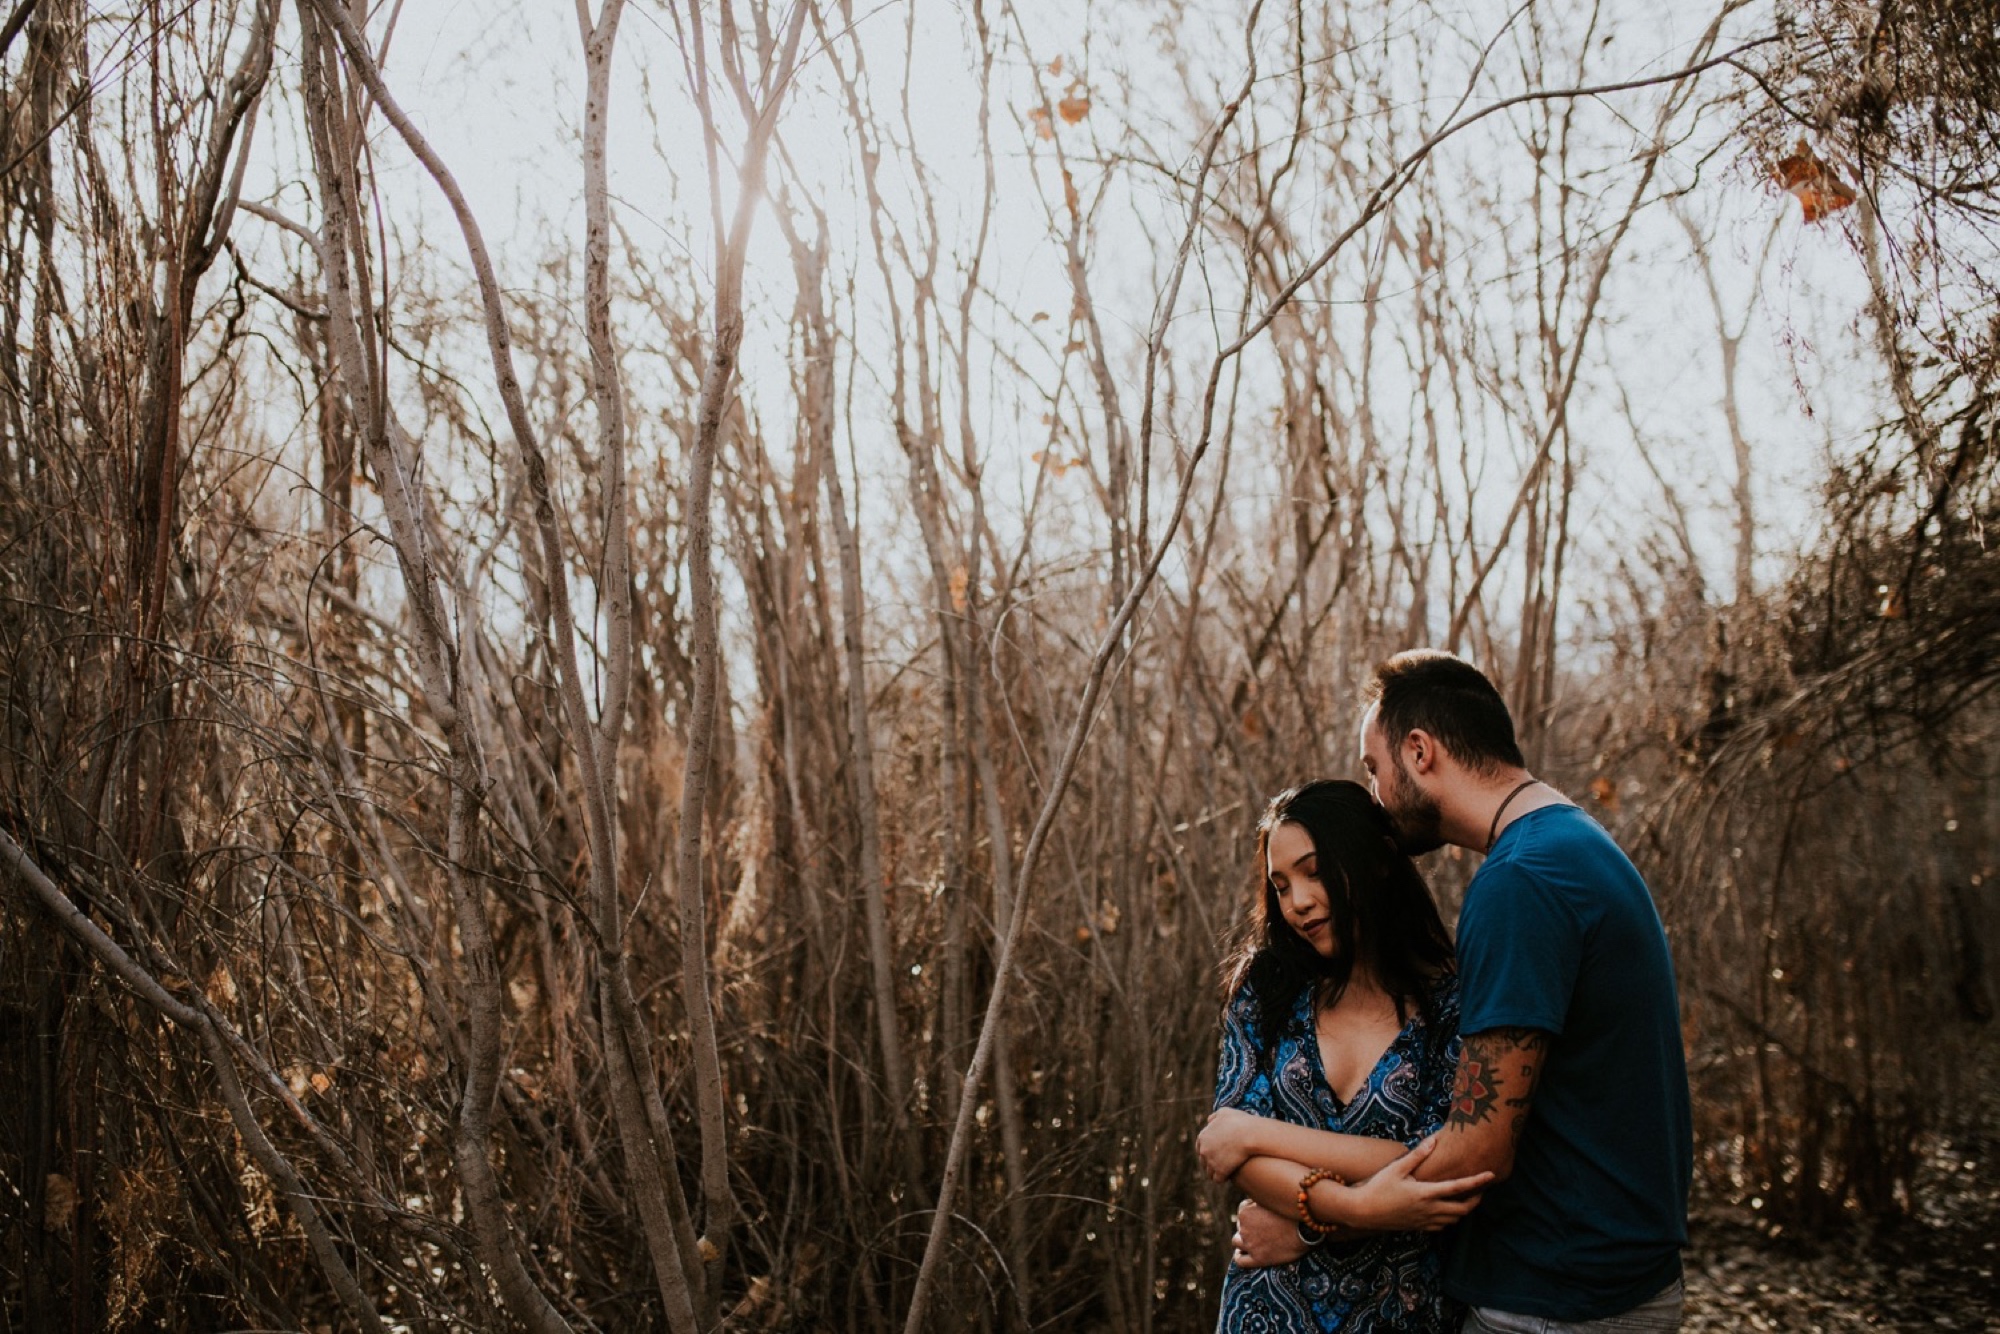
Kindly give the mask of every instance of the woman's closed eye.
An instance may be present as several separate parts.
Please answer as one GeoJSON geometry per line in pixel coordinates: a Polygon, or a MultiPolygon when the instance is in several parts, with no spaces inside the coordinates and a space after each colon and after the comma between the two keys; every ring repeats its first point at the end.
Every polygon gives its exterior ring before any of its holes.
{"type": "Polygon", "coordinates": [[[1320,883],[1315,862],[1306,862],[1296,867],[1288,874],[1274,874],[1267,879],[1271,890],[1282,897],[1296,885],[1300,886],[1309,885],[1316,886],[1320,883]]]}

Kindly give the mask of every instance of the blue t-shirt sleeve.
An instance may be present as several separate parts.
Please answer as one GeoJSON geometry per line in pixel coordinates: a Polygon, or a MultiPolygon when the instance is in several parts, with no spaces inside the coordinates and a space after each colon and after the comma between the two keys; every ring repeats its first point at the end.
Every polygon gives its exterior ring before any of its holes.
{"type": "Polygon", "coordinates": [[[1266,1062],[1260,1059],[1262,1049],[1255,1030],[1257,1008],[1254,996],[1246,985],[1230,1002],[1226,1010],[1216,1082],[1213,1109],[1231,1107],[1266,1117],[1273,1115],[1273,1102],[1266,1062]]]}
{"type": "Polygon", "coordinates": [[[1461,1032],[1474,1034],[1504,1027],[1525,1027],[1561,1034],[1583,955],[1583,933],[1572,906],[1537,878],[1503,862],[1483,868],[1461,914],[1457,932],[1461,987],[1461,1032]]]}

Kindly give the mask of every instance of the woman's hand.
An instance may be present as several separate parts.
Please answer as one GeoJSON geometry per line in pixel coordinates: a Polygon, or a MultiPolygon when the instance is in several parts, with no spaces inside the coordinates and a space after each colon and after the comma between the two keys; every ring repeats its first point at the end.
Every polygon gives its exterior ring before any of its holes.
{"type": "Polygon", "coordinates": [[[1290,1263],[1300,1258],[1308,1248],[1291,1220],[1260,1205],[1253,1199],[1246,1199],[1239,1205],[1236,1216],[1236,1229],[1232,1237],[1232,1259],[1237,1267],[1247,1269],[1290,1263]]]}
{"type": "Polygon", "coordinates": [[[1459,1220],[1479,1204],[1482,1190],[1494,1179],[1491,1172],[1440,1182],[1421,1182],[1413,1176],[1416,1167],[1434,1150],[1435,1135],[1365,1180],[1347,1188],[1339,1209],[1342,1224],[1372,1232],[1409,1231],[1436,1231],[1459,1220]]]}
{"type": "Polygon", "coordinates": [[[1223,1182],[1231,1179],[1244,1162],[1259,1152],[1253,1140],[1262,1118],[1239,1109],[1224,1107],[1213,1112],[1198,1137],[1196,1146],[1205,1170],[1212,1181],[1223,1182]]]}

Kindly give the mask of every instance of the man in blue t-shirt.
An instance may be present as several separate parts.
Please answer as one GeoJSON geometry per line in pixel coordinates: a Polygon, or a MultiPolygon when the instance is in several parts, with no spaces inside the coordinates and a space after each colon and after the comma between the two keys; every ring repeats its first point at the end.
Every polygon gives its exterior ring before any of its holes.
{"type": "Polygon", "coordinates": [[[1467,889],[1458,925],[1463,1045],[1450,1117],[1416,1176],[1433,1181],[1493,1171],[1497,1181],[1459,1229],[1445,1273],[1447,1291],[1471,1304],[1466,1332],[1541,1329],[1544,1318],[1578,1329],[1678,1329],[1682,1314],[1681,1262],[1692,1161],[1691,1113],[1674,978],[1664,931],[1643,879],[1610,837],[1568,799],[1527,772],[1505,703],[1482,672],[1450,654],[1418,649],[1378,666],[1362,731],[1363,762],[1407,852],[1418,854],[1449,843],[1488,855],[1467,889]]]}

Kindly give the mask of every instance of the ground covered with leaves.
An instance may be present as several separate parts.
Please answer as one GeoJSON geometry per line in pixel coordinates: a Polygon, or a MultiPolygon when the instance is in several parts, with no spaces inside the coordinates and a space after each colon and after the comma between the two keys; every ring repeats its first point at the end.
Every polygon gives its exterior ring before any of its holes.
{"type": "Polygon", "coordinates": [[[1748,1207],[1706,1202],[1696,1208],[1687,1263],[1687,1331],[1795,1331],[1802,1334],[1855,1330],[2000,1331],[2000,1161],[2000,1143],[1988,1138],[1943,1143],[1930,1157],[1911,1194],[1916,1203],[1907,1217],[1884,1221],[1859,1220],[1806,1232],[1773,1224],[1748,1207]]]}

